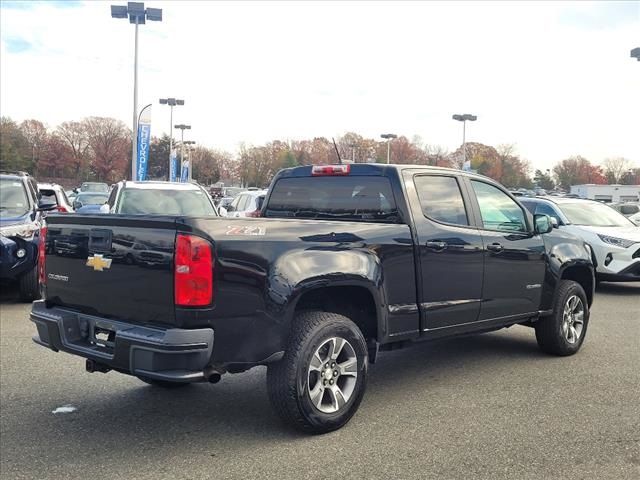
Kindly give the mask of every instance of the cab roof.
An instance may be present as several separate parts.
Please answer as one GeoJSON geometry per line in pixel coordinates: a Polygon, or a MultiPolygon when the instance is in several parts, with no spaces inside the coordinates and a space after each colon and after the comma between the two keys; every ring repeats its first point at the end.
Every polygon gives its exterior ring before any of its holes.
{"type": "MultiPolygon", "coordinates": [[[[476,173],[452,168],[427,165],[409,164],[392,164],[370,163],[343,163],[343,165],[350,165],[350,170],[349,175],[378,175],[382,176],[387,175],[391,171],[395,171],[399,173],[404,170],[411,169],[416,169],[428,171],[447,173],[491,180],[492,182],[496,182],[489,177],[476,173]]],[[[293,177],[308,176],[312,176],[311,172],[314,165],[306,165],[281,170],[277,176],[289,176],[293,177]]],[[[328,165],[317,165],[319,166],[329,166],[328,165]]],[[[333,166],[338,164],[329,164],[333,166]]]]}

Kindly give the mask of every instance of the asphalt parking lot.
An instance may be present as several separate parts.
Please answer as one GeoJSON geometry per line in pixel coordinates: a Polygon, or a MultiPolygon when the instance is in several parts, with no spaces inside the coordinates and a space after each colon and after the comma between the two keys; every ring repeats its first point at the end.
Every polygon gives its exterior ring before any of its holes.
{"type": "Polygon", "coordinates": [[[195,385],[179,391],[162,391],[121,374],[85,374],[83,359],[46,350],[30,341],[35,328],[28,320],[29,306],[17,303],[13,292],[5,290],[1,295],[0,406],[0,472],[3,479],[61,478],[214,479],[398,478],[639,479],[640,472],[640,284],[604,284],[597,293],[586,343],[576,357],[553,358],[538,351],[532,330],[520,326],[498,332],[417,345],[412,348],[382,354],[378,363],[372,366],[368,391],[359,412],[344,429],[324,436],[308,437],[284,429],[270,409],[265,388],[265,371],[262,367],[241,375],[225,376],[218,385],[195,385]],[[69,404],[78,409],[71,414],[53,414],[52,410],[69,404]]]}

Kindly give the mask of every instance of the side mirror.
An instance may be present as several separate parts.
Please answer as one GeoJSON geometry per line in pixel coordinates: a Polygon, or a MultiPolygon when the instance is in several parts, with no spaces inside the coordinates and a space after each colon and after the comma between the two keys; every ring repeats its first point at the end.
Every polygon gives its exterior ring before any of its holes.
{"type": "Polygon", "coordinates": [[[40,211],[52,211],[56,209],[57,205],[54,203],[44,203],[41,201],[38,202],[37,210],[40,211]]]}
{"type": "Polygon", "coordinates": [[[545,234],[551,232],[553,228],[552,218],[550,216],[543,214],[537,214],[534,216],[535,232],[539,234],[545,234]]]}
{"type": "Polygon", "coordinates": [[[83,205],[81,201],[74,201],[73,206],[76,210],[80,208],[82,208],[83,205]]]}
{"type": "Polygon", "coordinates": [[[225,207],[227,212],[231,212],[235,211],[235,207],[231,206],[233,205],[227,205],[229,206],[225,207]]]}

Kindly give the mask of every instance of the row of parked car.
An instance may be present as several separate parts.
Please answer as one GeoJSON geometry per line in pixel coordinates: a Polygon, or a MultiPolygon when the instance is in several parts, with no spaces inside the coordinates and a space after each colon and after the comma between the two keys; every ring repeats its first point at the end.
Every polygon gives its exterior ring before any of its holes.
{"type": "MultiPolygon", "coordinates": [[[[76,189],[66,191],[58,184],[39,183],[30,175],[24,172],[0,172],[0,283],[17,282],[21,299],[27,302],[39,298],[38,263],[40,239],[40,229],[47,214],[51,212],[88,214],[95,213],[105,214],[109,213],[155,215],[219,216],[219,212],[205,188],[195,184],[159,182],[137,182],[123,181],[111,186],[97,182],[86,182],[76,189]]],[[[70,253],[73,242],[62,241],[53,247],[63,253],[70,253]]],[[[136,245],[133,249],[138,255],[126,259],[142,258],[143,245],[136,245]]]]}
{"type": "MultiPolygon", "coordinates": [[[[114,189],[118,189],[120,183],[110,186],[105,183],[95,182],[84,182],[80,187],[66,191],[59,185],[38,183],[38,188],[43,202],[49,204],[55,204],[58,212],[98,213],[107,211],[103,206],[108,203],[110,192],[114,189]]],[[[258,215],[267,192],[267,189],[230,187],[210,189],[208,193],[221,216],[232,217],[254,217],[258,215]]],[[[159,182],[149,182],[148,184],[158,188],[159,182]]],[[[176,183],[175,188],[179,191],[185,190],[176,183]]]]}

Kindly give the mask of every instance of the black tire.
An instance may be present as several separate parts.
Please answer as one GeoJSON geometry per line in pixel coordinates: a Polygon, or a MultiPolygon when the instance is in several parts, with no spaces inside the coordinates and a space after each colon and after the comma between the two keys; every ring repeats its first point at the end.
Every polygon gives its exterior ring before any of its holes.
{"type": "Polygon", "coordinates": [[[33,269],[22,275],[19,279],[19,296],[21,301],[26,302],[32,302],[40,297],[38,273],[38,268],[36,264],[33,269]]]}
{"type": "MultiPolygon", "coordinates": [[[[321,434],[339,429],[347,423],[358,409],[366,388],[368,364],[368,353],[365,340],[359,328],[345,316],[334,313],[315,311],[309,311],[297,315],[292,326],[292,331],[284,358],[279,362],[269,365],[267,376],[267,389],[272,406],[283,421],[293,427],[306,433],[321,434]],[[309,368],[316,351],[332,338],[346,339],[356,359],[356,377],[352,392],[346,402],[333,413],[322,412],[313,403],[308,391],[309,377],[309,368]]],[[[338,386],[337,379],[334,388],[338,386]]]]}
{"type": "Polygon", "coordinates": [[[566,356],[575,354],[580,348],[586,336],[589,319],[589,307],[586,295],[581,285],[574,281],[568,280],[562,280],[559,286],[553,313],[549,316],[541,318],[535,325],[536,338],[539,346],[542,350],[550,354],[561,356],[566,356]],[[581,331],[574,342],[569,341],[563,328],[565,307],[567,306],[567,302],[574,297],[578,297],[582,303],[583,311],[581,331]]]}
{"type": "Polygon", "coordinates": [[[138,376],[137,378],[143,382],[149,385],[156,387],[167,389],[177,389],[185,387],[192,385],[190,382],[175,382],[160,380],[153,379],[146,377],[138,376]]]}

